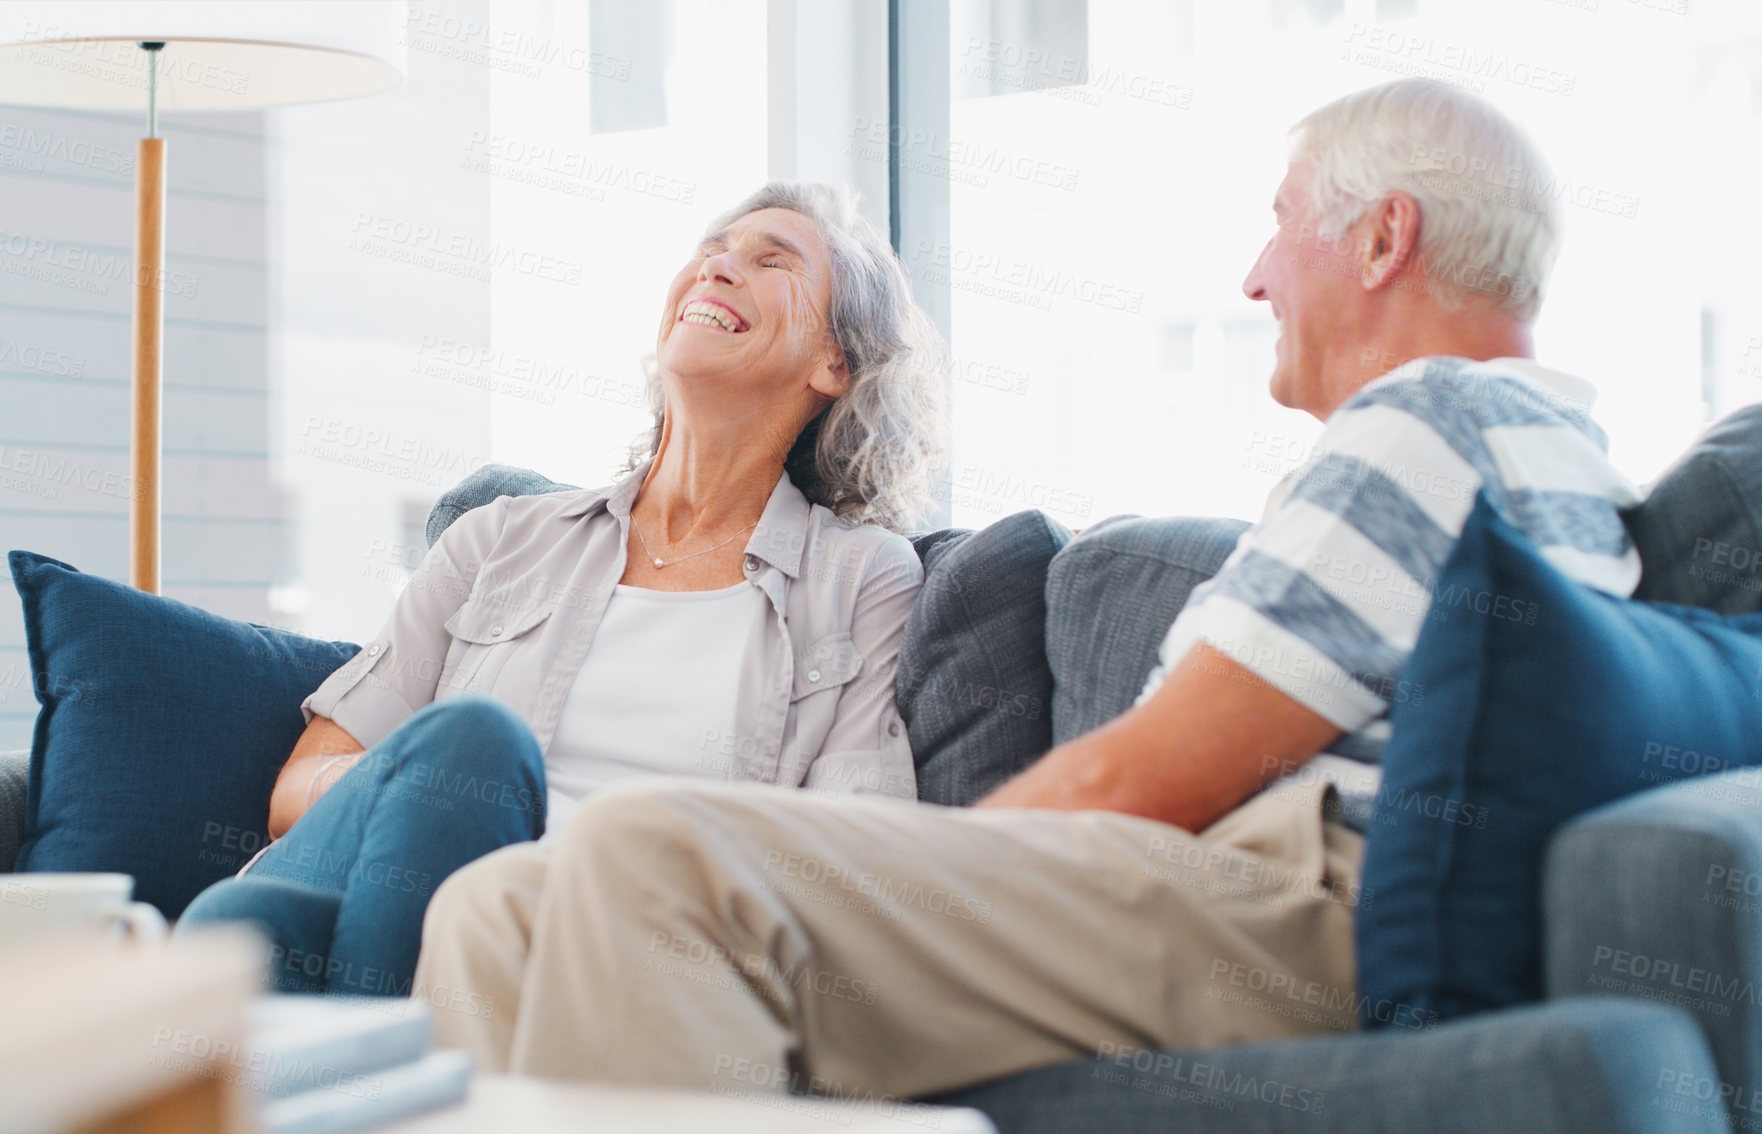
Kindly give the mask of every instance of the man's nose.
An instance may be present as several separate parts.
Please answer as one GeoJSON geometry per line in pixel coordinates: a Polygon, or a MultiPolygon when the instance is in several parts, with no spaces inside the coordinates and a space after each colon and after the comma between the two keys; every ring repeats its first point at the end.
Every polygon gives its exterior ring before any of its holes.
{"type": "Polygon", "coordinates": [[[1262,266],[1271,243],[1270,239],[1252,266],[1244,280],[1242,286],[1244,294],[1250,299],[1256,301],[1265,301],[1267,297],[1262,278],[1262,266]]]}

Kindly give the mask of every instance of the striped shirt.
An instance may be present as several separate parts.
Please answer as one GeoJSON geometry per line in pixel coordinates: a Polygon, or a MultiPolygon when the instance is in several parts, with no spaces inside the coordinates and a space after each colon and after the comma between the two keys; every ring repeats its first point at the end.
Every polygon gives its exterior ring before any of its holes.
{"type": "MultiPolygon", "coordinates": [[[[1375,765],[1388,735],[1387,714],[1394,703],[1424,696],[1399,678],[1434,600],[1511,604],[1500,596],[1434,595],[1435,585],[1481,490],[1501,517],[1529,535],[1546,559],[1569,577],[1617,596],[1629,596],[1638,584],[1641,563],[1618,513],[1641,499],[1635,487],[1608,463],[1606,435],[1587,415],[1594,390],[1581,380],[1518,358],[1483,362],[1436,356],[1412,361],[1366,385],[1331,416],[1308,459],[1273,488],[1260,523],[1248,531],[1215,577],[1198,588],[1166,636],[1144,697],[1197,642],[1206,643],[1343,730],[1331,753],[1375,765]]],[[[1375,789],[1376,768],[1349,795],[1375,789]]],[[[1534,618],[1515,607],[1504,616],[1534,618]]]]}

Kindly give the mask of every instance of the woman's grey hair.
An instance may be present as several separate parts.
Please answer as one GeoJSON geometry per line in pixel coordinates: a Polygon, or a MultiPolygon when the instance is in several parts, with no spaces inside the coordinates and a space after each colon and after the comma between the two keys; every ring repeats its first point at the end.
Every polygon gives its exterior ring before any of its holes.
{"type": "MultiPolygon", "coordinates": [[[[713,222],[706,231],[713,235],[746,214],[768,208],[789,209],[813,220],[831,255],[831,328],[849,369],[849,388],[800,432],[784,466],[793,483],[811,500],[849,519],[903,531],[926,518],[933,503],[933,477],[946,452],[945,352],[940,334],[912,297],[909,279],[886,239],[860,212],[858,195],[842,184],[776,181],[767,184],[713,222]]],[[[631,450],[632,469],[658,452],[664,420],[664,397],[654,366],[648,375],[648,396],[655,423],[631,450]]]]}
{"type": "Polygon", "coordinates": [[[1398,190],[1410,194],[1419,204],[1421,219],[1416,265],[1432,292],[1450,306],[1478,297],[1528,322],[1538,314],[1558,251],[1562,222],[1555,181],[1540,153],[1514,123],[1484,100],[1437,80],[1410,77],[1357,92],[1316,110],[1293,127],[1289,159],[1313,166],[1310,201],[1319,237],[1336,240],[1374,204],[1398,190]]]}

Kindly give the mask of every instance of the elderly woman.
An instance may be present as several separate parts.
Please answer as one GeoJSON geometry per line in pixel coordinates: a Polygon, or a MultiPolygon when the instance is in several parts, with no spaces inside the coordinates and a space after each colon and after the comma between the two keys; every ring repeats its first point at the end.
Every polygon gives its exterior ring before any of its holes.
{"type": "Polygon", "coordinates": [[[841,186],[773,182],[717,221],[672,282],[663,308],[650,382],[657,419],[628,476],[609,488],[500,499],[463,515],[441,536],[400,597],[384,630],[305,701],[309,724],[274,786],[268,827],[275,841],[240,874],[200,894],[179,925],[248,918],[270,932],[277,985],[286,990],[409,995],[428,897],[453,870],[502,846],[538,838],[585,794],[614,781],[645,775],[691,776],[914,797],[913,762],[892,696],[899,640],[923,574],[911,545],[896,532],[925,504],[941,438],[940,345],[891,250],[841,186]]]}

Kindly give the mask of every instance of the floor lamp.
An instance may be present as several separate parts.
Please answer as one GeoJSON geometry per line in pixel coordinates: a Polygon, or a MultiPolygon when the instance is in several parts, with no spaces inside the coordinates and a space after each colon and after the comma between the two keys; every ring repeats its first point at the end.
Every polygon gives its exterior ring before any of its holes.
{"type": "Polygon", "coordinates": [[[133,369],[131,427],[130,584],[157,594],[160,574],[160,471],[166,145],[158,135],[159,110],[258,109],[355,97],[391,88],[404,78],[406,5],[400,0],[88,0],[78,3],[0,0],[0,103],[146,112],[147,136],[137,142],[133,303],[133,369]]]}

